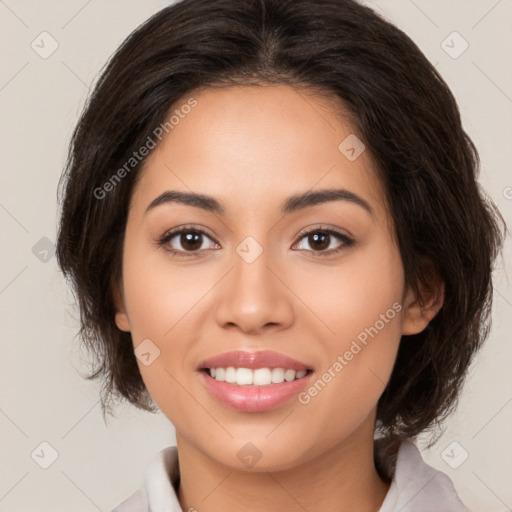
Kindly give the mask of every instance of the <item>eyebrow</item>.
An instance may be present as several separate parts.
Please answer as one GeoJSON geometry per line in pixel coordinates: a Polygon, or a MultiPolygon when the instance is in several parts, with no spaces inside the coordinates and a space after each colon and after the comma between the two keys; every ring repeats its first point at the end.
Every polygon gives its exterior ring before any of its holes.
{"type": "MultiPolygon", "coordinates": [[[[360,206],[367,211],[370,215],[374,216],[374,211],[367,201],[349,190],[343,189],[326,189],[292,196],[284,202],[281,208],[281,213],[285,215],[310,207],[332,201],[346,201],[360,206]]],[[[146,213],[151,210],[163,204],[175,202],[203,209],[209,212],[221,215],[225,215],[225,211],[221,204],[213,197],[202,194],[169,190],[164,192],[153,200],[146,209],[146,213]]]]}

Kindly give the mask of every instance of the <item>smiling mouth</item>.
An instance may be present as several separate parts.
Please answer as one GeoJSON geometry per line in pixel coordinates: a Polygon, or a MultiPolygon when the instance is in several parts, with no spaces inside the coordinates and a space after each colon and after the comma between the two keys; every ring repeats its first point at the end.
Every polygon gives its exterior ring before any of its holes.
{"type": "Polygon", "coordinates": [[[297,370],[278,367],[274,368],[265,367],[254,369],[230,366],[228,367],[206,368],[201,369],[207,376],[217,381],[240,386],[250,386],[254,387],[265,386],[270,386],[287,382],[291,382],[302,379],[312,373],[312,369],[302,370],[297,370]]]}

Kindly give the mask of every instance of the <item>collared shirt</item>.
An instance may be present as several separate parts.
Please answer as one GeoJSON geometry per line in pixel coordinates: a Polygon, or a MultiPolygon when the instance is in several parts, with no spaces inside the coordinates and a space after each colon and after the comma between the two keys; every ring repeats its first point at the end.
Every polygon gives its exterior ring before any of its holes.
{"type": "MultiPolygon", "coordinates": [[[[399,448],[393,473],[390,487],[378,512],[470,512],[458,497],[451,480],[446,474],[428,465],[423,459],[418,449],[413,442],[407,440],[402,442],[399,448]]],[[[111,512],[183,512],[178,500],[177,493],[180,478],[177,447],[170,446],[160,451],[149,467],[144,485],[114,508],[111,512]]]]}

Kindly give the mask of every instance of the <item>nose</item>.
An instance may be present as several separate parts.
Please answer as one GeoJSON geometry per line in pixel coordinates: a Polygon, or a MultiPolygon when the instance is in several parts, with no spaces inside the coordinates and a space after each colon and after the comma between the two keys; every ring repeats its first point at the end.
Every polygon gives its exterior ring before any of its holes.
{"type": "Polygon", "coordinates": [[[244,253],[242,246],[233,256],[233,267],[222,284],[217,290],[216,305],[216,320],[221,327],[240,330],[247,334],[262,334],[268,330],[280,330],[289,327],[293,322],[295,313],[294,308],[293,293],[286,283],[286,277],[281,267],[272,256],[270,250],[264,250],[253,260],[248,255],[257,248],[250,245],[244,247],[249,250],[244,253]]]}

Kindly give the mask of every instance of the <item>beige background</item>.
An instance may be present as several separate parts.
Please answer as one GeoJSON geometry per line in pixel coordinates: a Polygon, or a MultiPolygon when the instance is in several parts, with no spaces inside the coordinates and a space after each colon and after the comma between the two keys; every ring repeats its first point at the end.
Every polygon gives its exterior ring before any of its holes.
{"type": "MultiPolygon", "coordinates": [[[[69,511],[82,512],[108,511],[142,484],[146,468],[160,449],[175,442],[173,427],[162,414],[152,415],[124,405],[107,427],[102,421],[97,385],[80,378],[77,370],[88,370],[74,338],[78,325],[72,297],[58,271],[53,253],[57,225],[56,190],[71,132],[91,86],[109,55],[136,26],[167,3],[162,0],[70,0],[66,1],[0,0],[0,95],[1,145],[0,225],[2,237],[0,275],[1,348],[0,367],[0,511],[69,511]],[[30,45],[45,30],[59,44],[55,52],[44,60],[30,45]],[[52,449],[59,455],[46,470],[40,466],[51,462],[52,449]]],[[[482,161],[481,183],[496,202],[509,223],[512,216],[512,31],[512,0],[433,1],[419,0],[374,0],[371,4],[411,36],[444,76],[459,101],[465,127],[478,146],[482,161]],[[464,47],[464,39],[470,45],[464,53],[453,59],[464,47]]],[[[510,238],[495,275],[494,325],[489,341],[476,360],[456,414],[448,422],[446,432],[432,449],[422,453],[428,462],[451,476],[462,499],[475,511],[495,512],[512,509],[512,441],[509,433],[512,422],[511,343],[512,287],[506,276],[511,267],[510,238]],[[465,451],[470,455],[456,470],[449,466],[463,458],[465,451]]],[[[51,49],[49,35],[46,39],[45,49],[51,49]]]]}

